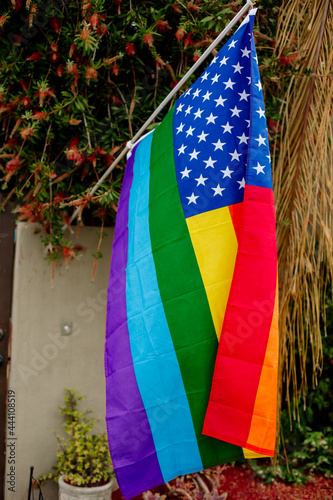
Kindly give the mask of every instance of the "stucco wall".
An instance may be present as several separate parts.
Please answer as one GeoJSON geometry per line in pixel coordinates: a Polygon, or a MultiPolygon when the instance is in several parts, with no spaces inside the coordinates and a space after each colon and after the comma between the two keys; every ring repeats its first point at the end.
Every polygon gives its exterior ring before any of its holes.
{"type": "MultiPolygon", "coordinates": [[[[103,239],[101,249],[104,256],[99,262],[94,284],[90,284],[93,261],[91,253],[97,250],[98,238],[96,227],[83,227],[79,237],[73,240],[83,246],[83,255],[80,260],[73,260],[67,270],[63,262],[56,265],[53,289],[50,284],[51,266],[44,260],[44,249],[36,226],[18,223],[14,273],[11,361],[9,381],[9,390],[15,392],[16,408],[16,419],[15,440],[8,436],[7,443],[12,445],[15,457],[15,493],[8,490],[10,483],[5,484],[6,500],[26,500],[30,466],[34,466],[35,478],[50,471],[55,461],[56,441],[53,430],[61,431],[62,419],[58,406],[63,404],[64,388],[72,388],[87,396],[82,406],[94,409],[94,415],[101,419],[96,430],[105,431],[105,388],[103,359],[104,353],[106,294],[109,271],[113,230],[106,229],[107,236],[103,239]],[[65,322],[73,323],[72,335],[65,336],[61,334],[61,325],[65,322]]],[[[7,458],[7,473],[10,471],[7,458]]]]}

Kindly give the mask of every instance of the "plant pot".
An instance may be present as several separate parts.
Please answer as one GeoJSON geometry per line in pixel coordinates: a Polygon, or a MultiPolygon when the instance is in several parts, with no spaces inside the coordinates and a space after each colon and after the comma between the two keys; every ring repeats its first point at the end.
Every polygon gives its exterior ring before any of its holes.
{"type": "Polygon", "coordinates": [[[65,482],[62,476],[58,479],[59,491],[59,500],[110,500],[112,491],[118,488],[116,479],[111,479],[109,483],[101,486],[89,487],[85,487],[73,486],[65,482]]]}

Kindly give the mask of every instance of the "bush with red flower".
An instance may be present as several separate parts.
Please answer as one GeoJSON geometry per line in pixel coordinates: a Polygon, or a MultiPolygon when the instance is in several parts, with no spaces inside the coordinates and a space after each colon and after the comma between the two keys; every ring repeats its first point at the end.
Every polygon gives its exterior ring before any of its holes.
{"type": "MultiPolygon", "coordinates": [[[[89,190],[159,104],[243,4],[242,0],[226,3],[197,0],[189,2],[175,2],[170,0],[150,3],[125,0],[67,0],[56,2],[14,0],[7,3],[6,11],[0,6],[0,115],[2,123],[0,131],[0,164],[1,188],[5,199],[14,201],[19,205],[18,214],[21,220],[39,222],[43,228],[43,240],[50,250],[49,254],[52,259],[62,256],[68,260],[75,248],[64,235],[63,229],[75,207],[80,205],[82,222],[89,224],[99,224],[101,211],[106,225],[114,222],[125,163],[120,164],[92,198],[86,197],[89,190]]],[[[274,34],[264,12],[256,18],[268,36],[266,44],[269,48],[274,34]]],[[[263,69],[272,70],[271,60],[263,69]]],[[[282,71],[282,64],[275,64],[282,71]]],[[[270,118],[275,122],[276,116],[270,118]]]]}

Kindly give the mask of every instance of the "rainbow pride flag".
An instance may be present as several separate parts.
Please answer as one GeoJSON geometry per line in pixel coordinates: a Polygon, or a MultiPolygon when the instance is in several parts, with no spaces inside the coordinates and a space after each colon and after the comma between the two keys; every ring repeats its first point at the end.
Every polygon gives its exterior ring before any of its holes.
{"type": "Polygon", "coordinates": [[[262,91],[253,37],[254,8],[198,80],[178,99],[160,125],[136,144],[127,163],[115,228],[108,296],[105,360],[106,386],[106,419],[111,457],[122,494],[127,499],[179,476],[231,461],[257,456],[273,456],[275,443],[278,347],[277,265],[274,204],[267,130],[262,91]]]}

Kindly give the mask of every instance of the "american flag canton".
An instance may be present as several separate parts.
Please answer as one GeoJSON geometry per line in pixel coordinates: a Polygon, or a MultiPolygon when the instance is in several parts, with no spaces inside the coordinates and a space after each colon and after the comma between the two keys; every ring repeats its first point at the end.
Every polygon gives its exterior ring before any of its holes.
{"type": "Polygon", "coordinates": [[[249,16],[250,22],[244,22],[231,39],[222,48],[201,76],[177,101],[175,105],[173,126],[174,134],[174,154],[178,186],[185,217],[190,217],[208,211],[242,202],[244,196],[245,184],[272,187],[267,129],[263,97],[255,48],[252,33],[253,16],[249,16]]]}

